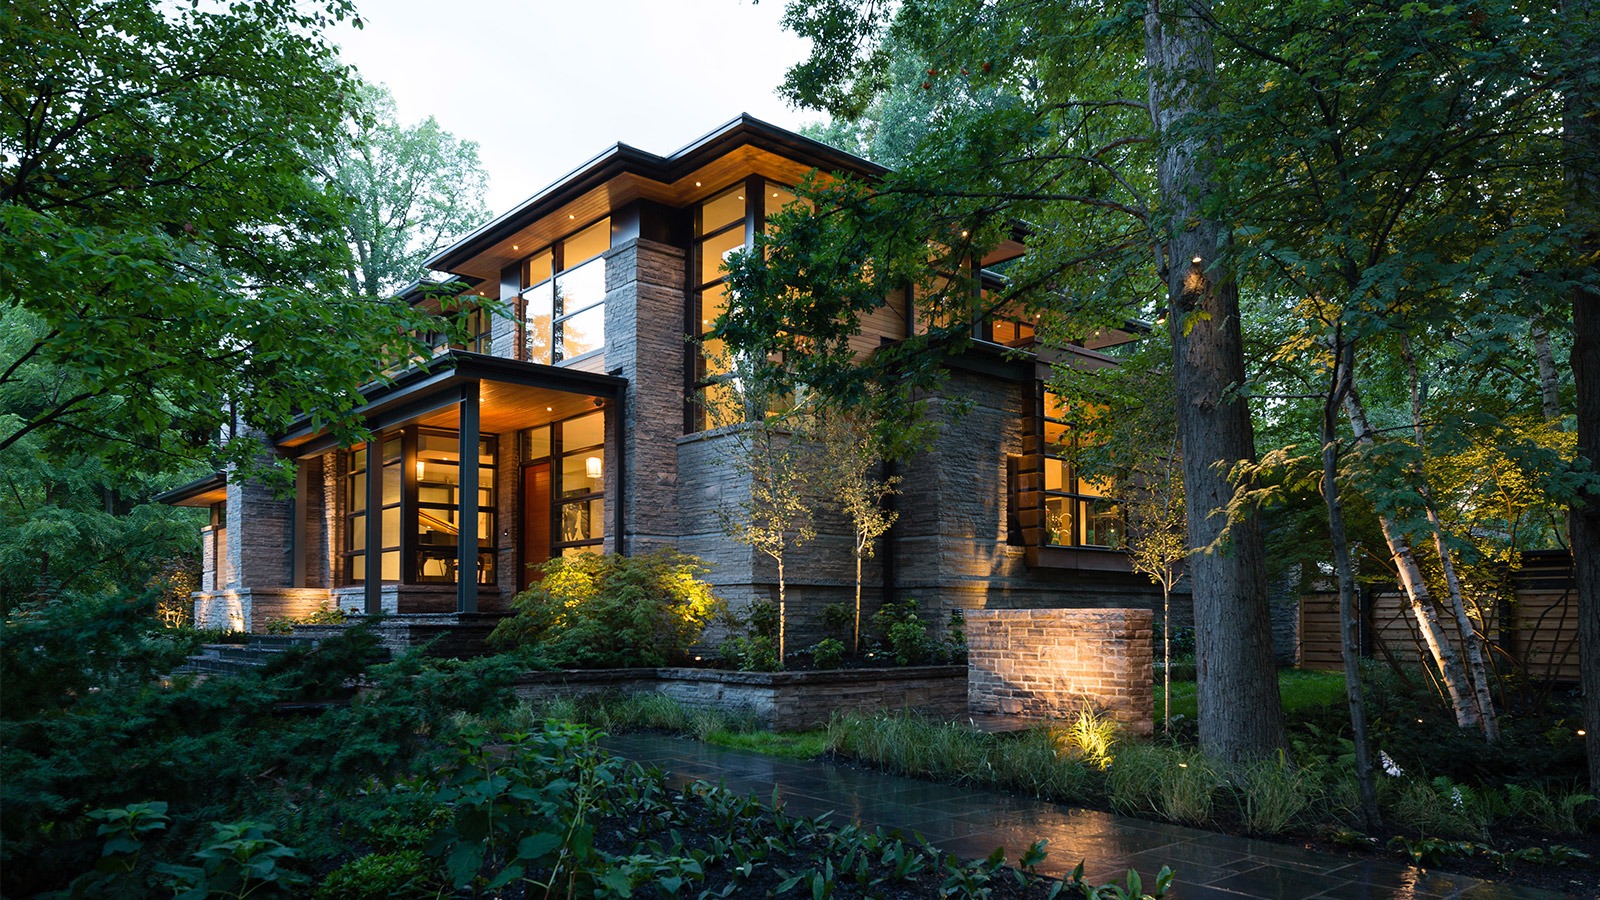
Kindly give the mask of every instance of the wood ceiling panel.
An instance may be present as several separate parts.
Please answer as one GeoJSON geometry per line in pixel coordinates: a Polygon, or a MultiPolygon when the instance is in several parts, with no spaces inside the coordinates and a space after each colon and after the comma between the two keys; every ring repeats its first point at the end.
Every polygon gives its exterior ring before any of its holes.
{"type": "MultiPolygon", "coordinates": [[[[486,381],[480,384],[480,428],[482,432],[499,434],[512,432],[594,411],[596,397],[486,381]]],[[[458,427],[459,413],[455,407],[450,407],[420,418],[418,424],[454,430],[458,427]]]]}

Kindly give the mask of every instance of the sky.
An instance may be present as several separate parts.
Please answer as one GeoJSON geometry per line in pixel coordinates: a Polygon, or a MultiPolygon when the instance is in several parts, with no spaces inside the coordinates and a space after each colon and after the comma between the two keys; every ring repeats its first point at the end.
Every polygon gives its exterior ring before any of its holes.
{"type": "Polygon", "coordinates": [[[341,27],[332,34],[346,63],[355,66],[367,81],[385,83],[394,95],[402,123],[411,124],[430,115],[456,137],[477,142],[489,180],[488,206],[497,216],[620,141],[664,156],[743,112],[790,129],[821,118],[820,113],[791,111],[774,93],[787,68],[804,57],[809,44],[778,26],[785,0],[584,0],[577,2],[535,0],[357,0],[364,28],[341,27]]]}

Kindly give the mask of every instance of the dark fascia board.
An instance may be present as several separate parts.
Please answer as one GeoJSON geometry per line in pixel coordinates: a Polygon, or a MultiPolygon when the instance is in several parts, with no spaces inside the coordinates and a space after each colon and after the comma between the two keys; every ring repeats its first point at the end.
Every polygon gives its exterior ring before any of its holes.
{"type": "MultiPolygon", "coordinates": [[[[370,385],[362,390],[364,403],[355,410],[358,415],[370,417],[400,406],[415,403],[435,393],[469,381],[489,381],[611,398],[620,397],[628,382],[623,378],[507,359],[459,350],[452,350],[402,373],[390,382],[370,385]]],[[[303,417],[277,438],[275,443],[282,444],[316,437],[324,429],[316,428],[308,417],[303,417]]]]}
{"type": "Polygon", "coordinates": [[[889,171],[882,166],[750,116],[744,113],[665,158],[619,142],[514,208],[477,229],[423,262],[426,267],[448,272],[482,251],[572,200],[621,175],[632,173],[667,184],[743,145],[752,145],[828,172],[852,172],[874,178],[889,171]]]}
{"type": "Polygon", "coordinates": [[[226,476],[224,472],[219,471],[186,484],[160,493],[152,497],[152,502],[170,505],[183,505],[188,501],[205,494],[226,489],[226,476]]]}

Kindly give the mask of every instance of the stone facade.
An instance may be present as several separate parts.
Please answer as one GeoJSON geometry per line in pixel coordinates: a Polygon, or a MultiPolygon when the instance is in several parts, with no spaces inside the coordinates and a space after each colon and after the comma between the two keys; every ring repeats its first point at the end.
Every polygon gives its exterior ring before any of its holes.
{"type": "Polygon", "coordinates": [[[969,651],[968,703],[973,714],[1065,718],[1078,712],[1086,703],[1110,715],[1132,734],[1147,735],[1153,733],[1152,613],[1146,609],[995,609],[970,612],[967,616],[969,651]]]}
{"type": "Polygon", "coordinates": [[[329,601],[329,591],[318,588],[235,588],[218,591],[202,591],[193,594],[195,627],[225,629],[232,631],[263,632],[272,620],[301,618],[325,608],[329,601]]]}

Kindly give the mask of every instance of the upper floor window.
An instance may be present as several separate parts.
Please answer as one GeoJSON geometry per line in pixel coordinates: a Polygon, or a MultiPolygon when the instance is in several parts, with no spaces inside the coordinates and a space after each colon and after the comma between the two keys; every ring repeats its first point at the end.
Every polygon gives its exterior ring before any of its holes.
{"type": "Polygon", "coordinates": [[[725,268],[731,255],[747,246],[756,234],[764,230],[766,219],[797,199],[787,188],[753,176],[702,202],[695,211],[691,280],[694,285],[691,314],[693,325],[690,332],[701,338],[699,350],[691,359],[691,391],[705,398],[701,408],[694,410],[692,430],[743,419],[742,401],[731,374],[732,362],[723,341],[707,337],[727,309],[730,297],[725,268]]]}
{"type": "Polygon", "coordinates": [[[538,363],[555,364],[600,352],[604,345],[605,262],[601,255],[610,247],[610,218],[603,218],[576,233],[531,256],[523,262],[524,342],[527,360],[538,363]]]}
{"type": "Polygon", "coordinates": [[[1111,497],[1113,485],[1103,480],[1081,477],[1066,455],[1071,448],[1094,438],[1074,428],[1068,417],[1068,411],[1059,395],[1045,391],[1043,417],[1044,462],[1045,545],[1121,549],[1124,545],[1125,528],[1120,505],[1111,497]]]}

